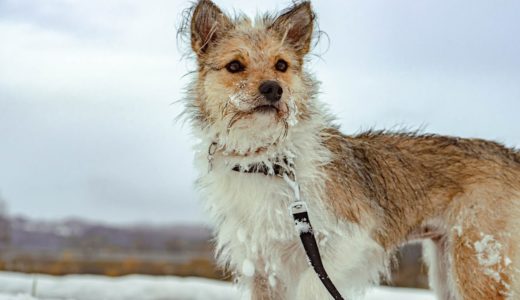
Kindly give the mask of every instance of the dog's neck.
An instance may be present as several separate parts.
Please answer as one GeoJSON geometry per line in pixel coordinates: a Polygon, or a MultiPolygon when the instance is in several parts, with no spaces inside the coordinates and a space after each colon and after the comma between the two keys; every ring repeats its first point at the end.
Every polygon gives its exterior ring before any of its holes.
{"type": "Polygon", "coordinates": [[[247,174],[251,174],[255,173],[264,175],[269,176],[283,177],[284,174],[291,174],[292,177],[294,173],[294,167],[293,162],[292,164],[287,157],[277,158],[269,165],[263,162],[256,163],[250,164],[248,168],[244,168],[238,164],[232,167],[233,171],[247,174]]]}
{"type": "Polygon", "coordinates": [[[292,173],[294,164],[293,162],[293,158],[286,153],[278,152],[276,148],[272,149],[268,146],[259,148],[245,152],[240,152],[228,149],[224,146],[219,146],[217,142],[212,142],[208,149],[208,160],[212,163],[215,157],[224,159],[228,161],[227,164],[231,170],[242,173],[258,173],[266,175],[272,175],[280,177],[285,173],[292,173]]]}

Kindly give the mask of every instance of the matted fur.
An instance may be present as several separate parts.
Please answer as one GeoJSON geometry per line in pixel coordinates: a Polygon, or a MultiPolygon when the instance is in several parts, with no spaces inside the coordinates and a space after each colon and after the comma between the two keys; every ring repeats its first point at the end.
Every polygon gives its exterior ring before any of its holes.
{"type": "Polygon", "coordinates": [[[231,19],[209,0],[200,0],[185,15],[186,21],[180,31],[189,34],[189,42],[196,56],[197,68],[186,98],[186,113],[198,139],[196,159],[200,172],[198,183],[209,215],[215,227],[217,256],[220,264],[231,269],[238,283],[256,299],[326,299],[330,297],[307,262],[287,209],[293,198],[290,188],[278,177],[232,171],[238,165],[246,169],[252,164],[263,163],[268,166],[281,157],[292,165],[310,214],[326,268],[343,295],[351,299],[362,294],[366,288],[388,274],[388,266],[396,247],[411,241],[424,241],[426,258],[430,266],[430,282],[442,300],[518,299],[520,292],[520,153],[493,142],[431,135],[383,132],[368,132],[354,136],[343,135],[317,98],[317,83],[304,68],[305,57],[310,49],[316,21],[309,2],[299,2],[276,16],[265,15],[253,21],[242,15],[231,19]],[[256,109],[267,102],[258,90],[261,82],[274,79],[283,89],[282,99],[268,112],[256,109]],[[244,69],[233,74],[226,68],[231,61],[239,61],[244,69]],[[281,58],[288,63],[287,72],[274,67],[281,58]]]}

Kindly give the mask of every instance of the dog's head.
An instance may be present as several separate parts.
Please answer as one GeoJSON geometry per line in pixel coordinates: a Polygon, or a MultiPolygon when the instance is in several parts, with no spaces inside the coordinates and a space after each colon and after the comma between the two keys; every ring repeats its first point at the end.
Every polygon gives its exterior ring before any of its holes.
{"type": "Polygon", "coordinates": [[[264,16],[259,18],[254,22],[243,16],[232,19],[226,15],[210,0],[200,0],[192,10],[190,25],[191,46],[196,55],[198,68],[196,81],[193,87],[193,96],[190,104],[196,111],[196,118],[203,127],[211,128],[219,144],[231,151],[242,154],[268,147],[283,140],[291,128],[307,117],[307,102],[314,92],[314,84],[303,69],[304,56],[310,51],[314,22],[314,15],[308,1],[297,4],[283,12],[278,17],[264,16]]]}

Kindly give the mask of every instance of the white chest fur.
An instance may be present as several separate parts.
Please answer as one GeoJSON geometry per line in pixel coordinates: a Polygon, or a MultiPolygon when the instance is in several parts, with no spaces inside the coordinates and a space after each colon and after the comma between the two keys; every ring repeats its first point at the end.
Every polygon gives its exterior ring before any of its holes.
{"type": "MultiPolygon", "coordinates": [[[[293,200],[293,192],[284,180],[278,177],[255,173],[250,174],[232,171],[230,165],[225,163],[225,159],[221,157],[215,159],[212,171],[200,178],[199,185],[204,190],[206,207],[212,218],[217,230],[217,249],[220,259],[229,264],[231,268],[240,272],[245,276],[253,276],[253,266],[256,271],[271,274],[276,273],[289,248],[297,248],[299,240],[287,207],[293,200]]],[[[317,230],[324,231],[328,219],[332,217],[325,208],[318,192],[320,189],[318,184],[301,180],[302,194],[308,203],[314,226],[317,230]]]]}

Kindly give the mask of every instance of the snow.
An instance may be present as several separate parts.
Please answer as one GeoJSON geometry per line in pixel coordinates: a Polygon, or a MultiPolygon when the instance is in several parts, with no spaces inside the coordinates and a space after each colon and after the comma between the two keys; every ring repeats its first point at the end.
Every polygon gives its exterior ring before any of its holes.
{"type": "Polygon", "coordinates": [[[276,287],[276,279],[274,274],[272,274],[268,276],[268,281],[270,286],[272,287],[276,287]]]}
{"type": "Polygon", "coordinates": [[[503,247],[492,235],[488,235],[480,232],[481,240],[474,243],[474,247],[476,251],[479,264],[484,268],[484,274],[493,279],[497,282],[503,284],[506,290],[505,294],[509,293],[510,288],[509,284],[503,281],[500,274],[506,268],[511,264],[510,258],[506,256],[502,257],[501,255],[501,251],[503,247]]]}
{"type": "Polygon", "coordinates": [[[425,290],[413,289],[399,288],[379,287],[371,290],[366,296],[364,300],[432,300],[436,299],[432,292],[425,290]]]}
{"type": "Polygon", "coordinates": [[[311,228],[310,223],[306,222],[308,221],[302,221],[296,220],[294,221],[295,227],[296,229],[299,234],[306,233],[311,231],[311,228]]]}
{"type": "Polygon", "coordinates": [[[495,265],[499,263],[501,259],[500,252],[502,246],[490,235],[482,235],[482,239],[474,243],[474,245],[480,265],[488,267],[495,265]]]}
{"type": "MultiPolygon", "coordinates": [[[[209,299],[216,300],[241,300],[238,290],[229,283],[200,278],[183,278],[171,276],[165,276],[157,277],[141,275],[133,275],[115,278],[90,275],[71,275],[60,277],[45,275],[32,275],[16,273],[0,272],[0,300],[143,300],[205,300],[209,299]],[[31,296],[31,290],[35,290],[35,297],[31,296]],[[36,280],[35,289],[33,287],[36,280]]],[[[380,287],[371,290],[363,300],[435,300],[431,292],[423,290],[380,287]]]]}
{"type": "Polygon", "coordinates": [[[253,277],[253,276],[255,272],[255,268],[253,264],[249,259],[245,259],[242,264],[242,271],[243,275],[249,277],[253,277]]]}
{"type": "Polygon", "coordinates": [[[183,278],[166,276],[158,277],[139,275],[134,275],[115,278],[89,275],[72,275],[61,277],[42,275],[33,276],[25,274],[0,272],[0,299],[19,300],[35,300],[26,296],[13,296],[19,294],[31,294],[34,280],[36,280],[36,293],[37,299],[46,300],[63,299],[76,300],[184,300],[195,300],[204,299],[227,300],[238,299],[238,291],[228,283],[200,278],[183,278]]]}
{"type": "Polygon", "coordinates": [[[500,253],[502,246],[499,242],[495,240],[493,236],[489,235],[485,235],[481,232],[482,239],[474,243],[474,247],[477,253],[477,257],[478,261],[481,266],[485,267],[484,272],[487,276],[491,277],[500,283],[501,279],[499,272],[496,270],[499,266],[500,262],[502,258],[500,253]]]}
{"type": "Polygon", "coordinates": [[[504,265],[507,267],[508,266],[512,263],[511,259],[509,257],[505,257],[504,261],[504,265]]]}
{"type": "Polygon", "coordinates": [[[461,237],[463,232],[462,227],[463,226],[458,225],[456,226],[453,227],[453,228],[456,232],[458,237],[461,237]]]}

